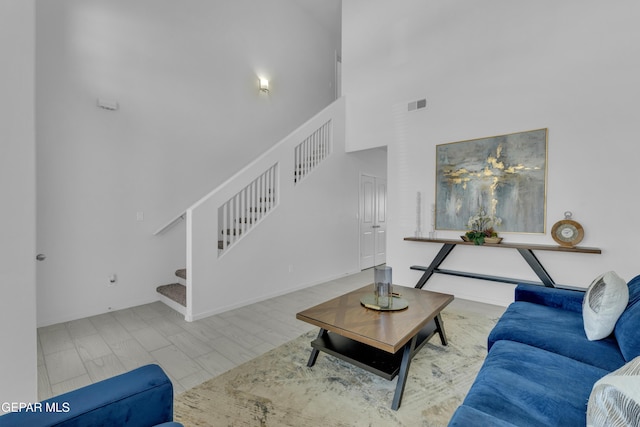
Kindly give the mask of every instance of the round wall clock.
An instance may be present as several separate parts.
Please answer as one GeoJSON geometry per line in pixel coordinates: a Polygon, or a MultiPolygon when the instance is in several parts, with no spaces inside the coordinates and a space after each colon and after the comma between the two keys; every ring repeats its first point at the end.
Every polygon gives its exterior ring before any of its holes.
{"type": "Polygon", "coordinates": [[[566,247],[575,247],[580,242],[581,242],[584,236],[584,231],[582,226],[577,222],[571,219],[572,215],[570,211],[564,213],[566,219],[556,222],[553,226],[551,232],[552,238],[560,245],[566,247]]]}

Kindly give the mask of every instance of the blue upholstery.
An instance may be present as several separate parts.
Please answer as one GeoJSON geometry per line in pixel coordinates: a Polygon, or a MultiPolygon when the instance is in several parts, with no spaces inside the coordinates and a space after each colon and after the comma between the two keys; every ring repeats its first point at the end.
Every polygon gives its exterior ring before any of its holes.
{"type": "Polygon", "coordinates": [[[515,288],[515,301],[524,301],[575,312],[582,313],[582,305],[585,293],[584,291],[545,287],[533,285],[521,284],[515,288]]]}
{"type": "Polygon", "coordinates": [[[512,427],[514,424],[497,418],[491,415],[466,405],[461,405],[456,410],[448,426],[452,427],[488,426],[495,427],[512,427]]]}
{"type": "Polygon", "coordinates": [[[524,344],[511,341],[498,341],[488,355],[474,383],[463,404],[502,420],[521,426],[573,426],[585,424],[586,403],[594,383],[609,371],[572,360],[564,356],[524,344]]]}
{"type": "Polygon", "coordinates": [[[629,301],[627,307],[619,319],[614,330],[614,334],[619,343],[621,351],[627,361],[629,361],[640,355],[640,333],[638,333],[640,322],[640,275],[635,277],[628,283],[629,289],[629,301]]]}
{"type": "Polygon", "coordinates": [[[488,346],[489,350],[498,340],[512,340],[544,349],[611,371],[621,367],[626,362],[614,337],[609,337],[603,340],[595,341],[588,341],[584,330],[581,312],[570,311],[522,301],[518,301],[511,304],[488,337],[488,346]]]}
{"type": "Polygon", "coordinates": [[[629,302],[610,337],[589,342],[584,331],[582,308],[584,292],[531,285],[517,285],[515,292],[515,301],[509,306],[488,337],[488,355],[463,403],[455,412],[449,426],[489,425],[494,426],[582,426],[586,425],[586,405],[593,386],[597,380],[620,367],[640,354],[640,279],[638,275],[629,282],[629,302]]]}
{"type": "MultiPolygon", "coordinates": [[[[103,426],[150,427],[173,421],[173,389],[170,380],[158,365],[147,365],[131,371],[44,401],[40,411],[25,412],[15,412],[0,416],[0,427],[9,426],[58,426],[62,427],[103,426]],[[51,408],[59,408],[58,412],[52,411],[51,408]]],[[[180,424],[174,423],[168,426],[180,426],[180,424]]]]}

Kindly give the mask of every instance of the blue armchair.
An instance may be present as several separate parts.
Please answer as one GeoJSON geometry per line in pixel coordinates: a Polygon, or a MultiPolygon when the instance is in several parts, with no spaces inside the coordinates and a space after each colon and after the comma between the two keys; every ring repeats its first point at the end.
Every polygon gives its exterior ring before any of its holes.
{"type": "Polygon", "coordinates": [[[158,365],[147,365],[126,373],[37,403],[23,404],[19,411],[0,416],[0,427],[26,426],[35,427],[54,426],[59,427],[106,426],[149,427],[154,426],[177,427],[182,425],[173,421],[173,387],[168,377],[158,365]]]}

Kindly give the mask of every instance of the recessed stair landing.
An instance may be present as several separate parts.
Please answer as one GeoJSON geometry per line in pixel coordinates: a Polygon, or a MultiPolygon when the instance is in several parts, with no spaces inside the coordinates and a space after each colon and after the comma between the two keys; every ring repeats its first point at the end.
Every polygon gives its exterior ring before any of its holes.
{"type": "MultiPolygon", "coordinates": [[[[186,286],[182,283],[178,282],[164,285],[157,287],[157,291],[160,295],[160,300],[182,314],[186,314],[186,286]]],[[[187,273],[186,269],[180,269],[175,272],[175,276],[186,281],[187,273]]]]}

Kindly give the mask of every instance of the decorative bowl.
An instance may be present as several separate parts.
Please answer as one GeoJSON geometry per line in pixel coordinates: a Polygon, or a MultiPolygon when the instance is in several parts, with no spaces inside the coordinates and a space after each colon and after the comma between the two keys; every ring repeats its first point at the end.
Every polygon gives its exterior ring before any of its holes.
{"type": "Polygon", "coordinates": [[[504,239],[501,237],[485,237],[484,241],[486,242],[484,243],[494,244],[498,244],[504,239]]]}

